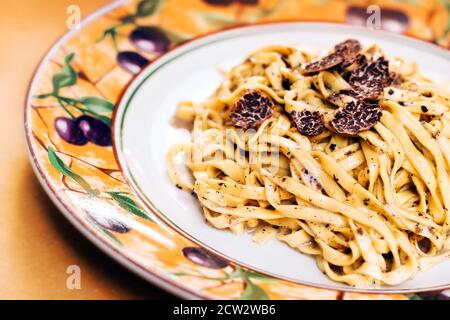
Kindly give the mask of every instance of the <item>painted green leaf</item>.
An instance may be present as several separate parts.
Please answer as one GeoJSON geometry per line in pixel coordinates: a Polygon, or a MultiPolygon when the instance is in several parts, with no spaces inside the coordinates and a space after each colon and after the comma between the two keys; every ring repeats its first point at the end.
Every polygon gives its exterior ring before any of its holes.
{"type": "Polygon", "coordinates": [[[87,181],[68,167],[56,153],[52,147],[48,147],[48,158],[53,167],[54,167],[63,175],[72,179],[80,185],[88,194],[93,195],[97,195],[98,191],[91,188],[87,181]]]}
{"type": "Polygon", "coordinates": [[[121,21],[123,24],[127,24],[134,23],[135,20],[135,16],[133,15],[127,15],[122,18],[121,17],[121,21]]]}
{"type": "Polygon", "coordinates": [[[111,126],[112,122],[111,118],[107,116],[96,114],[94,114],[95,117],[103,122],[108,125],[111,126]]]}
{"type": "Polygon", "coordinates": [[[119,205],[119,206],[133,214],[134,214],[140,217],[148,220],[153,221],[137,203],[132,199],[124,193],[118,192],[107,192],[119,205]]]}
{"type": "Polygon", "coordinates": [[[191,39],[192,37],[178,32],[167,29],[161,28],[162,31],[167,35],[171,42],[177,44],[184,41],[191,39]]]}
{"type": "Polygon", "coordinates": [[[243,293],[240,298],[240,300],[270,300],[270,299],[264,290],[259,286],[255,284],[249,280],[247,280],[246,283],[246,287],[243,293]]]}
{"type": "Polygon", "coordinates": [[[77,100],[86,107],[86,108],[92,112],[99,113],[108,113],[113,111],[114,109],[114,104],[102,98],[94,96],[89,96],[81,98],[77,100]]]}
{"type": "Polygon", "coordinates": [[[265,276],[258,273],[249,271],[245,271],[245,276],[248,278],[254,279],[262,281],[269,282],[277,281],[278,280],[271,277],[265,276]]]}
{"type": "Polygon", "coordinates": [[[45,93],[47,94],[42,94],[34,95],[33,98],[40,99],[44,99],[49,97],[53,95],[52,93],[45,93]]]}
{"type": "Polygon", "coordinates": [[[98,42],[100,42],[104,40],[106,38],[110,36],[115,48],[117,48],[117,44],[116,40],[117,36],[117,32],[116,28],[117,28],[116,26],[105,30],[102,35],[97,41],[98,42]]]}
{"type": "Polygon", "coordinates": [[[278,280],[252,271],[248,271],[244,270],[238,266],[236,266],[236,270],[234,272],[227,275],[227,279],[237,279],[235,278],[249,279],[249,278],[267,282],[277,281],[278,280]]]}
{"type": "Polygon", "coordinates": [[[446,7],[448,13],[448,17],[447,26],[445,32],[446,35],[449,31],[450,33],[450,1],[448,0],[441,0],[442,4],[446,7]]]}
{"type": "Polygon", "coordinates": [[[226,279],[232,279],[241,278],[246,279],[245,275],[245,271],[244,271],[238,266],[237,265],[235,271],[229,274],[226,274],[226,279]]]}
{"type": "Polygon", "coordinates": [[[63,67],[61,71],[53,75],[52,81],[54,94],[57,94],[61,88],[71,86],[75,84],[77,80],[77,74],[76,72],[70,64],[74,57],[74,53],[70,53],[72,54],[69,54],[65,57],[63,67]]]}
{"type": "Polygon", "coordinates": [[[161,0],[142,0],[142,1],[138,3],[137,8],[136,14],[134,14],[138,17],[144,17],[149,16],[158,12],[164,2],[161,0]]]}

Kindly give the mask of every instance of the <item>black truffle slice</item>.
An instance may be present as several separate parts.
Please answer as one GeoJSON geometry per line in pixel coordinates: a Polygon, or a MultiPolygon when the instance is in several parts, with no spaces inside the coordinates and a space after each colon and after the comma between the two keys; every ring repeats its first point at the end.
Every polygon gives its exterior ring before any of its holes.
{"type": "Polygon", "coordinates": [[[316,73],[325,70],[329,69],[336,66],[340,64],[345,60],[342,56],[335,53],[326,56],[320,60],[311,63],[305,66],[304,70],[303,71],[303,75],[308,75],[316,73]]]}
{"type": "Polygon", "coordinates": [[[354,39],[349,39],[342,42],[340,43],[335,46],[335,52],[341,56],[342,56],[344,61],[343,61],[342,65],[343,67],[347,66],[351,64],[355,61],[358,56],[359,52],[361,51],[362,47],[359,41],[354,39]]]}
{"type": "Polygon", "coordinates": [[[271,98],[264,93],[258,90],[250,90],[240,97],[238,101],[232,106],[231,120],[234,127],[245,129],[253,129],[259,127],[259,125],[273,114],[273,110],[274,104],[271,98]]]}
{"type": "Polygon", "coordinates": [[[339,43],[334,47],[334,51],[320,60],[313,62],[305,66],[303,73],[305,75],[309,75],[338,66],[338,65],[347,66],[355,61],[362,47],[358,40],[352,39],[348,39],[343,42],[339,43]]]}
{"type": "Polygon", "coordinates": [[[364,101],[360,101],[356,103],[352,102],[345,107],[336,111],[334,118],[329,122],[335,131],[341,134],[351,136],[358,134],[359,132],[367,130],[374,126],[376,122],[380,120],[382,113],[382,111],[378,104],[364,101]]]}
{"type": "Polygon", "coordinates": [[[359,67],[352,71],[349,78],[349,83],[352,87],[352,89],[342,90],[339,93],[348,95],[357,99],[377,99],[383,91],[384,87],[388,86],[393,80],[391,75],[389,72],[389,62],[382,57],[381,57],[373,62],[369,62],[364,58],[359,58],[359,67]]]}
{"type": "Polygon", "coordinates": [[[323,120],[323,117],[321,113],[317,111],[302,110],[301,112],[294,111],[291,112],[291,117],[298,131],[302,134],[308,136],[315,136],[321,134],[325,128],[323,120]]]}

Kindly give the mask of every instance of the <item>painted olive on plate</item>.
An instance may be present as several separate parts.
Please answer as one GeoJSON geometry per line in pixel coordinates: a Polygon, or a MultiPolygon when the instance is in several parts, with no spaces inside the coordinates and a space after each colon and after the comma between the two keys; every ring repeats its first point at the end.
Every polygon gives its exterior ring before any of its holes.
{"type": "Polygon", "coordinates": [[[54,126],[56,131],[61,138],[65,141],[71,144],[81,146],[87,144],[88,140],[81,129],[79,127],[76,121],[72,119],[65,117],[57,117],[54,122],[54,126]]]}
{"type": "Polygon", "coordinates": [[[89,141],[97,145],[102,146],[112,146],[111,128],[106,124],[104,122],[87,115],[83,115],[76,120],[78,127],[89,141]]]}
{"type": "Polygon", "coordinates": [[[167,51],[170,45],[170,40],[166,34],[159,28],[155,27],[139,27],[130,33],[130,40],[135,47],[139,50],[146,52],[155,53],[163,53],[167,51]]]}
{"type": "Polygon", "coordinates": [[[235,0],[235,2],[248,5],[255,5],[259,4],[259,0],[235,0]]]}
{"type": "Polygon", "coordinates": [[[212,5],[216,5],[225,6],[230,5],[235,1],[233,0],[202,0],[206,3],[212,5]]]}
{"type": "Polygon", "coordinates": [[[407,28],[409,24],[409,19],[407,15],[403,12],[399,10],[391,9],[381,9],[381,19],[382,29],[390,31],[399,33],[404,32],[407,28]]]}
{"type": "Polygon", "coordinates": [[[418,293],[418,296],[423,300],[450,300],[450,288],[449,290],[439,291],[432,291],[428,292],[418,293]]]}
{"type": "MultiPolygon", "coordinates": [[[[409,24],[409,19],[407,15],[402,11],[397,9],[385,8],[381,8],[379,21],[381,25],[381,29],[389,31],[401,33],[405,31],[409,24]]],[[[366,7],[353,6],[349,6],[346,13],[346,21],[351,24],[365,26],[372,23],[377,23],[376,19],[370,20],[368,19],[375,13],[368,12],[366,7]]]]}
{"type": "Polygon", "coordinates": [[[88,213],[89,217],[98,225],[108,230],[119,233],[125,233],[130,232],[131,228],[121,221],[118,220],[114,218],[105,216],[103,215],[99,215],[92,213],[88,213]]]}
{"type": "Polygon", "coordinates": [[[117,56],[117,61],[120,66],[127,71],[133,74],[136,74],[140,72],[149,62],[150,61],[138,53],[133,51],[122,51],[124,52],[120,52],[117,56]]]}
{"type": "Polygon", "coordinates": [[[220,269],[224,268],[228,266],[228,262],[214,255],[206,250],[202,248],[196,247],[186,247],[182,249],[183,254],[187,259],[196,264],[207,268],[216,269],[220,269]]]}

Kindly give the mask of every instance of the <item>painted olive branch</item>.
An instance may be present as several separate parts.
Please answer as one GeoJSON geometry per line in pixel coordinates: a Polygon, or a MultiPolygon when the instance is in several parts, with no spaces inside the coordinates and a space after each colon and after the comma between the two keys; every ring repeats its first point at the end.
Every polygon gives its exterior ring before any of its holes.
{"type": "Polygon", "coordinates": [[[78,79],[78,74],[71,64],[74,57],[74,53],[70,53],[64,59],[63,66],[59,72],[53,74],[52,81],[52,92],[40,94],[34,96],[35,98],[44,99],[51,97],[55,98],[59,105],[69,117],[57,117],[54,121],[54,126],[59,136],[66,142],[74,145],[81,146],[91,142],[99,146],[112,146],[111,120],[110,115],[114,109],[113,103],[98,96],[86,96],[78,98],[67,97],[60,94],[62,88],[70,87],[76,84],[78,79]],[[82,116],[77,116],[67,107],[69,106],[81,112],[82,116]]]}
{"type": "MultiPolygon", "coordinates": [[[[64,162],[57,154],[55,150],[51,147],[48,147],[48,157],[50,164],[64,176],[71,179],[79,185],[88,195],[93,196],[100,196],[101,191],[90,186],[90,185],[86,180],[67,165],[64,162]]],[[[110,191],[105,193],[109,195],[113,201],[117,203],[121,208],[139,217],[153,222],[153,221],[140,205],[136,201],[132,199],[128,193],[124,192],[116,192],[110,191]]]]}
{"type": "Polygon", "coordinates": [[[118,29],[124,26],[132,24],[137,26],[136,19],[145,17],[150,16],[158,12],[162,8],[164,0],[142,0],[137,4],[136,10],[134,14],[127,15],[122,18],[119,23],[105,30],[102,35],[96,42],[100,42],[109,37],[110,37],[116,50],[118,49],[117,42],[118,29]]]}
{"type": "Polygon", "coordinates": [[[70,112],[71,111],[67,109],[67,105],[64,104],[61,97],[57,96],[59,97],[56,97],[57,100],[59,104],[69,116],[73,119],[77,118],[70,112]]]}
{"type": "Polygon", "coordinates": [[[57,170],[64,176],[73,180],[74,181],[91,196],[97,196],[100,192],[90,186],[88,182],[82,177],[71,169],[69,166],[64,163],[62,159],[58,156],[56,152],[52,147],[48,147],[48,157],[49,161],[53,167],[57,170]]]}
{"type": "Polygon", "coordinates": [[[104,115],[101,113],[111,113],[114,109],[114,105],[110,102],[99,97],[92,96],[88,96],[77,99],[66,97],[58,96],[57,99],[61,100],[65,103],[75,108],[84,114],[89,114],[95,117],[110,126],[111,124],[111,118],[104,115]]]}
{"type": "Polygon", "coordinates": [[[52,78],[52,92],[37,95],[34,97],[41,99],[52,97],[56,99],[58,103],[71,118],[75,119],[74,114],[66,106],[72,106],[84,114],[90,114],[108,125],[112,124],[110,118],[102,114],[111,113],[114,109],[114,104],[100,97],[94,96],[86,96],[78,99],[61,96],[59,93],[62,88],[73,86],[77,83],[78,75],[74,68],[72,67],[71,63],[75,55],[71,53],[64,58],[63,67],[60,72],[54,74],[52,78]]]}
{"type": "Polygon", "coordinates": [[[130,197],[127,193],[123,192],[105,192],[110,195],[113,200],[117,202],[120,207],[135,215],[150,221],[155,222],[150,217],[136,201],[131,198],[130,197]]]}

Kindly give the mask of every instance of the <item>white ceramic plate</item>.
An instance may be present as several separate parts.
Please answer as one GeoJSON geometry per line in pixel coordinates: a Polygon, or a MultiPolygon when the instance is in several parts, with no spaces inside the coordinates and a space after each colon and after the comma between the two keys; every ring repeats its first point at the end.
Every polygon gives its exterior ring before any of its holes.
{"type": "MultiPolygon", "coordinates": [[[[252,51],[268,44],[303,44],[321,49],[328,49],[338,42],[349,37],[354,37],[365,43],[377,42],[389,56],[397,55],[417,62],[423,73],[438,82],[450,79],[450,53],[427,43],[387,33],[330,24],[304,23],[279,23],[275,24],[241,28],[204,37],[179,47],[152,64],[137,77],[125,93],[117,111],[114,123],[114,140],[119,162],[128,181],[149,208],[154,211],[168,224],[194,241],[239,264],[269,275],[301,283],[330,288],[349,290],[348,286],[333,282],[321,273],[313,259],[294,250],[277,240],[261,245],[252,242],[249,235],[237,236],[227,231],[220,231],[206,224],[197,201],[189,194],[176,188],[171,182],[166,171],[166,152],[172,144],[190,140],[190,135],[187,130],[174,127],[170,124],[179,100],[201,101],[209,96],[222,80],[220,69],[228,69],[240,62],[252,51]]],[[[450,285],[450,260],[417,275],[412,279],[396,287],[385,287],[374,291],[402,291],[430,289],[450,285]]]]}

